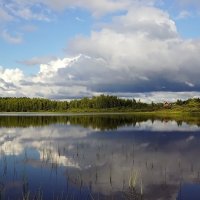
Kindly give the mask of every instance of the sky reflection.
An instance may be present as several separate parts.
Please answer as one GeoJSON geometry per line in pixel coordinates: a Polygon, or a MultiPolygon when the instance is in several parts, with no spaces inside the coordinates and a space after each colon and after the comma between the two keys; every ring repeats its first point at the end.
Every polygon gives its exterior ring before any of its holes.
{"type": "MultiPolygon", "coordinates": [[[[11,163],[13,157],[18,161],[13,163],[15,163],[15,170],[21,172],[25,168],[29,171],[27,176],[36,176],[39,181],[40,174],[37,170],[43,169],[43,171],[53,169],[60,173],[59,179],[65,178],[67,182],[77,188],[86,187],[85,191],[91,191],[93,196],[101,193],[102,197],[114,194],[119,197],[121,193],[125,194],[129,192],[130,186],[130,180],[135,179],[135,193],[140,194],[142,190],[144,199],[175,199],[179,192],[181,185],[185,183],[197,184],[200,180],[200,159],[198,159],[200,148],[199,144],[200,140],[199,128],[195,125],[189,125],[183,122],[180,126],[174,121],[169,121],[165,122],[148,120],[145,122],[138,122],[135,126],[129,125],[124,126],[116,130],[103,131],[99,129],[85,128],[80,125],[60,124],[54,124],[47,126],[19,128],[1,128],[0,133],[1,155],[0,159],[3,164],[6,158],[11,163]]],[[[2,167],[1,171],[3,175],[4,167],[2,167]]],[[[17,184],[17,178],[13,184],[17,184]]],[[[42,183],[44,188],[46,183],[42,183]]],[[[14,167],[10,164],[11,168],[14,167]]]]}

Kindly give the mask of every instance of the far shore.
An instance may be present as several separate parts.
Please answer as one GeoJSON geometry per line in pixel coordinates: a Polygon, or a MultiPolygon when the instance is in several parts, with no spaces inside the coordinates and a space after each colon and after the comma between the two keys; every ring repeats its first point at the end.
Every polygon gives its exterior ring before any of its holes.
{"type": "Polygon", "coordinates": [[[47,111],[41,112],[42,111],[38,112],[0,112],[0,116],[62,116],[81,115],[147,115],[166,116],[176,116],[195,115],[200,116],[200,112],[196,112],[180,111],[169,110],[165,109],[167,110],[148,111],[108,111],[102,110],[104,111],[99,110],[95,111],[79,111],[81,110],[75,111],[75,110],[67,112],[50,111],[46,112],[47,111]]]}

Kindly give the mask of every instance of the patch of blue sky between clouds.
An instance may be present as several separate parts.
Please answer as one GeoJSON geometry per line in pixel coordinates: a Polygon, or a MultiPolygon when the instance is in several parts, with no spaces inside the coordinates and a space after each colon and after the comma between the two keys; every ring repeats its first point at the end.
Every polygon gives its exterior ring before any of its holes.
{"type": "Polygon", "coordinates": [[[56,13],[56,16],[52,16],[51,21],[33,20],[29,21],[22,19],[5,24],[4,30],[5,30],[14,37],[18,34],[23,38],[20,44],[12,44],[0,37],[1,57],[1,65],[10,68],[20,68],[27,74],[33,74],[38,71],[38,67],[31,67],[24,66],[19,64],[18,61],[29,59],[33,57],[51,56],[64,57],[64,49],[67,45],[69,41],[77,35],[88,36],[92,28],[94,19],[92,18],[90,13],[84,10],[72,8],[61,12],[56,13]],[[36,30],[30,31],[24,31],[22,27],[30,25],[36,27],[36,30]]]}

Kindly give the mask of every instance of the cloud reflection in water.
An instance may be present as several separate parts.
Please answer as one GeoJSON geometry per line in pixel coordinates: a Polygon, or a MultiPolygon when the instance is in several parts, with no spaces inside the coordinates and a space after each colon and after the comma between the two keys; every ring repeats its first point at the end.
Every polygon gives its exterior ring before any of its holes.
{"type": "Polygon", "coordinates": [[[98,193],[109,196],[112,193],[122,192],[126,193],[130,184],[130,180],[132,176],[137,176],[136,183],[136,189],[138,193],[143,189],[144,195],[144,199],[176,199],[181,183],[198,183],[200,179],[199,175],[200,163],[198,157],[200,149],[199,142],[200,142],[199,127],[195,125],[190,125],[183,123],[179,127],[175,121],[162,122],[157,120],[153,122],[151,120],[135,123],[137,124],[123,126],[115,130],[104,131],[96,128],[85,128],[79,125],[61,124],[54,124],[46,126],[34,127],[32,126],[24,128],[0,128],[1,159],[12,156],[19,157],[25,165],[37,168],[42,166],[47,168],[54,166],[57,170],[64,169],[62,172],[70,183],[78,187],[85,186],[91,189],[94,196],[98,193]]]}

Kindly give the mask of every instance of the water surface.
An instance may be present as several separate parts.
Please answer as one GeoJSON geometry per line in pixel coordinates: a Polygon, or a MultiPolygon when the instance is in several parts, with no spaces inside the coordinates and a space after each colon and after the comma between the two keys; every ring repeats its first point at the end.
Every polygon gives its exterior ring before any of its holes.
{"type": "Polygon", "coordinates": [[[151,200],[166,199],[191,200],[200,199],[200,160],[199,156],[200,148],[200,129],[198,116],[192,121],[182,120],[170,120],[165,118],[161,118],[138,115],[108,115],[32,116],[0,116],[0,199],[43,199],[47,200],[54,199],[144,199],[151,200]]]}

